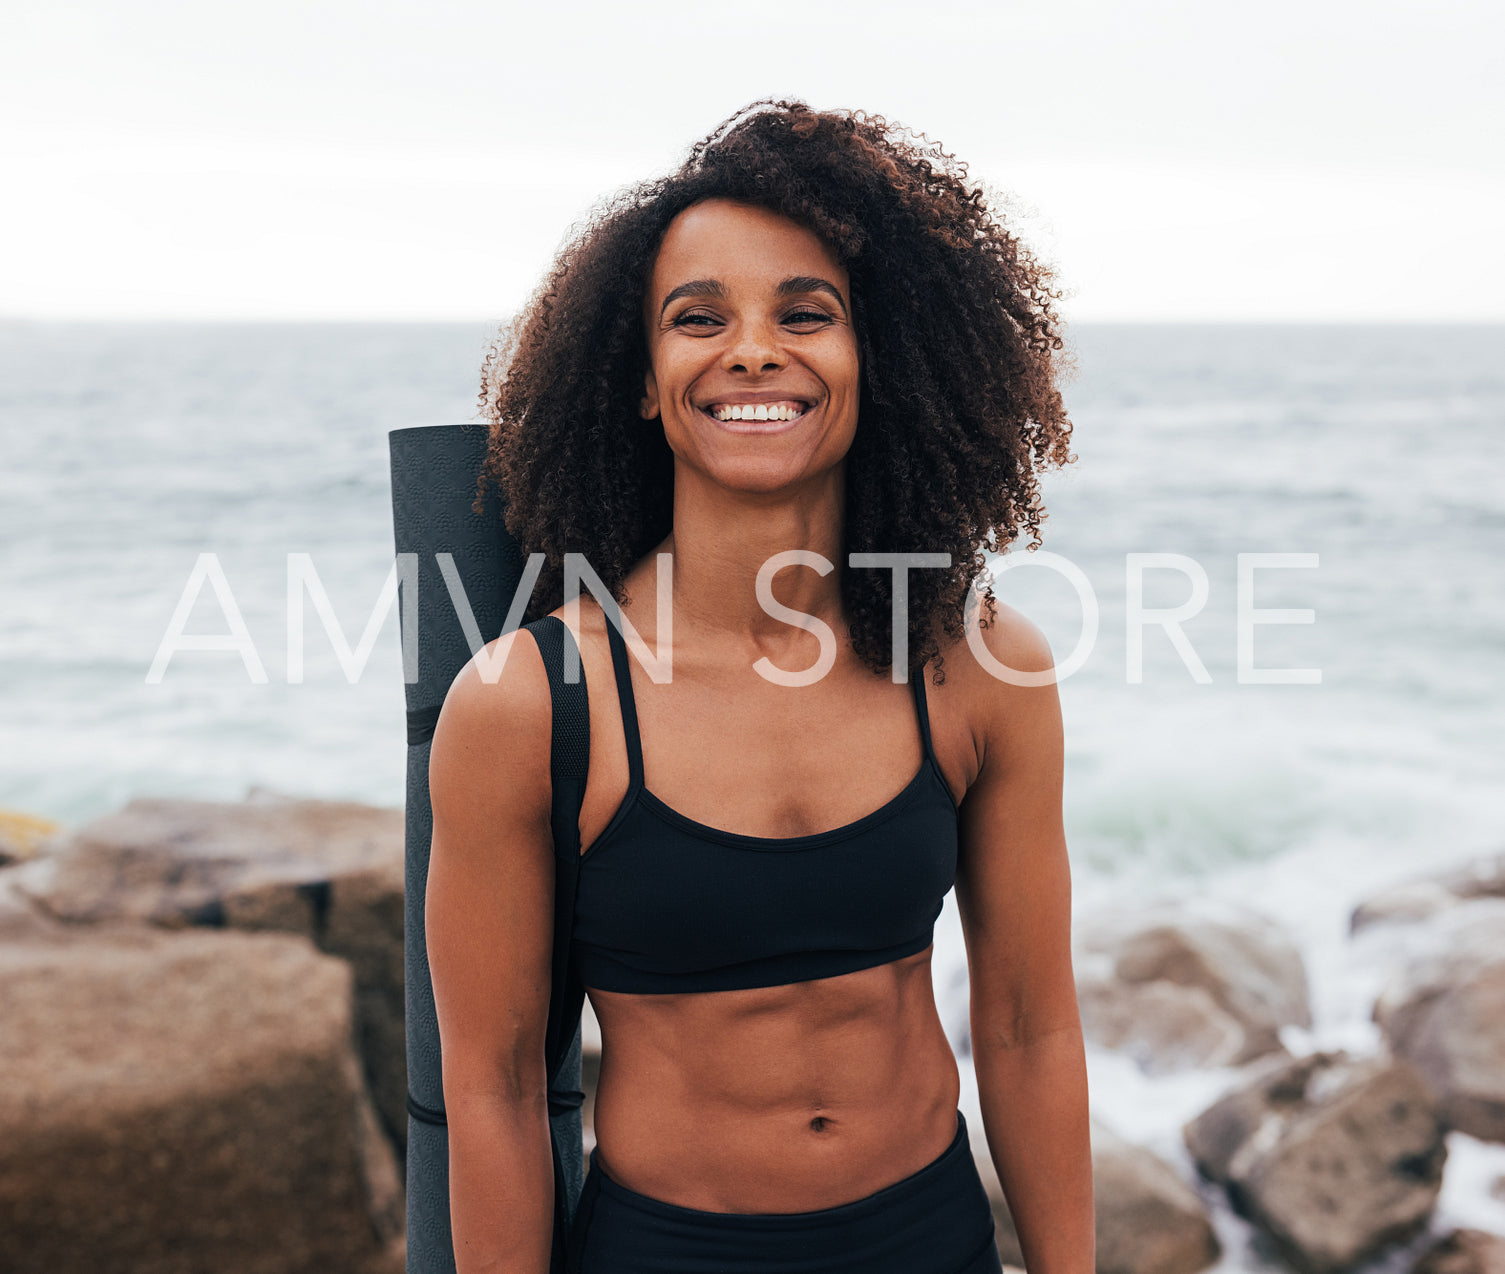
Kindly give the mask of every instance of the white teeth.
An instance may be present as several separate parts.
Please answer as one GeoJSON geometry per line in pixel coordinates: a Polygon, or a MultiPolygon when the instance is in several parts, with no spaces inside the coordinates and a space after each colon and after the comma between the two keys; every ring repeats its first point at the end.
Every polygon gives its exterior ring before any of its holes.
{"type": "Polygon", "coordinates": [[[792,420],[803,414],[804,408],[799,406],[759,404],[729,405],[714,405],[710,410],[714,418],[723,421],[733,420],[756,421],[785,421],[792,420]]]}

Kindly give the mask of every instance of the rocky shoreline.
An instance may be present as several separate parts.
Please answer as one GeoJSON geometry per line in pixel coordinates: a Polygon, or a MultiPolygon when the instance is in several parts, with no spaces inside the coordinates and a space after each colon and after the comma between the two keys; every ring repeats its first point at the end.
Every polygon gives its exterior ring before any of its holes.
{"type": "MultiPolygon", "coordinates": [[[[226,1270],[226,1274],[396,1274],[404,1265],[403,811],[253,790],[242,803],[141,798],[76,830],[48,835],[38,819],[0,818],[0,1045],[9,1081],[0,1092],[0,1267],[17,1272],[226,1270]]],[[[1099,1270],[1116,1274],[1197,1274],[1223,1257],[1211,1204],[1225,1204],[1251,1228],[1259,1260],[1306,1274],[1336,1274],[1373,1261],[1416,1274],[1494,1274],[1505,1269],[1505,1237],[1472,1230],[1430,1233],[1452,1131],[1505,1144],[1505,853],[1376,894],[1353,911],[1351,933],[1391,925],[1407,939],[1373,1009],[1383,1046],[1365,1055],[1336,1050],[1294,1055],[1285,1041],[1313,1024],[1301,954],[1277,926],[1258,916],[1162,906],[1077,917],[1076,966],[1084,1029],[1092,1044],[1127,1056],[1148,1076],[1226,1067],[1230,1087],[1182,1129],[1194,1175],[1093,1120],[1099,1270]]],[[[1023,1263],[979,1126],[973,1148],[994,1204],[1004,1261],[1023,1263]]],[[[591,1091],[599,1063],[599,1033],[587,1015],[585,1085],[591,1091]]]]}

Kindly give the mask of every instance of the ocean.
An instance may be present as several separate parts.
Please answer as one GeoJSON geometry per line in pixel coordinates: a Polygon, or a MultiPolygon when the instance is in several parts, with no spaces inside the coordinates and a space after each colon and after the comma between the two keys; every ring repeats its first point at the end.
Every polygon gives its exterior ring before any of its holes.
{"type": "MultiPolygon", "coordinates": [[[[1168,897],[1244,906],[1277,920],[1301,947],[1311,976],[1316,1026],[1288,1040],[1294,1048],[1377,1046],[1368,1011],[1396,948],[1346,937],[1351,906],[1382,885],[1505,847],[1505,329],[1484,326],[1082,325],[1070,332],[1078,373],[1065,384],[1078,463],[1044,478],[1043,554],[1008,553],[995,589],[1048,632],[1059,664],[1081,648],[1060,688],[1067,738],[1065,812],[1078,923],[1103,908],[1168,897]],[[1127,626],[1136,595],[1142,608],[1185,611],[1177,641],[1163,625],[1127,626]],[[1142,675],[1134,676],[1133,632],[1142,631],[1142,675]]],[[[145,794],[237,800],[254,784],[297,794],[401,805],[405,759],[404,706],[395,608],[352,685],[310,606],[303,681],[288,684],[286,607],[288,553],[308,553],[351,645],[361,636],[392,562],[387,430],[473,420],[487,325],[17,324],[0,329],[0,806],[77,824],[145,794]],[[157,682],[147,676],[200,553],[214,553],[267,675],[257,682],[234,651],[178,651],[157,682]]],[[[1122,1058],[1092,1051],[1093,1108],[1103,1121],[1189,1170],[1178,1128],[1229,1081],[1214,1070],[1149,1081],[1122,1058]]],[[[1505,1234],[1505,1207],[1485,1186],[1505,1171],[1505,1150],[1455,1135],[1436,1229],[1467,1223],[1505,1234]]],[[[936,933],[935,980],[943,1021],[959,1047],[966,1032],[966,964],[951,900],[936,933]]],[[[1244,1227],[1220,1210],[1225,1270],[1253,1268],[1244,1227]]],[[[224,613],[206,587],[186,631],[224,633],[224,613]]]]}

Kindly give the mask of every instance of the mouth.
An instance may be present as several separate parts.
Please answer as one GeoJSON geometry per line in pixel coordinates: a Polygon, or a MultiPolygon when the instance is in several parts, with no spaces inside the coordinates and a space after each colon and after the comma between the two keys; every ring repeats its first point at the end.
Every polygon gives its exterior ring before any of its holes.
{"type": "Polygon", "coordinates": [[[791,426],[814,408],[814,403],[793,397],[755,402],[727,400],[717,401],[698,406],[699,410],[721,425],[733,428],[736,432],[778,432],[791,426]]]}

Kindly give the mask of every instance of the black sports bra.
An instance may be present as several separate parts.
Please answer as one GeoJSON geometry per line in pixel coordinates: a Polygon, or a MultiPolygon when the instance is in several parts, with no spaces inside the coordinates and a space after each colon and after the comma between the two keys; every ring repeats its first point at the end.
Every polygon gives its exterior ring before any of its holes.
{"type": "Polygon", "coordinates": [[[769,986],[828,977],[885,963],[925,950],[956,874],[959,811],[932,750],[923,671],[911,677],[925,755],[909,785],[881,807],[845,826],[804,836],[769,838],[724,831],[689,819],[664,803],[644,786],[641,746],[625,642],[614,624],[607,623],[629,759],[630,779],[626,795],[605,829],[581,856],[573,940],[582,982],[589,989],[645,993],[697,992],[769,986]]]}

